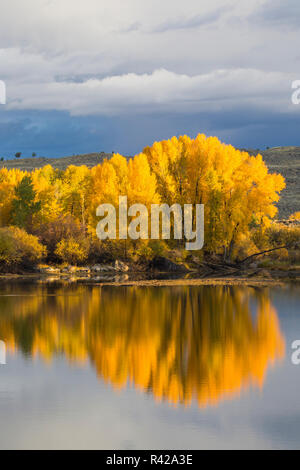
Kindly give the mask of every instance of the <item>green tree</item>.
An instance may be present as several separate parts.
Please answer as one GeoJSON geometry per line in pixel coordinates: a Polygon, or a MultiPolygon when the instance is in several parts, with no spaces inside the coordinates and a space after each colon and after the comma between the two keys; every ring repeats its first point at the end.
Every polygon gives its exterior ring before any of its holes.
{"type": "Polygon", "coordinates": [[[32,217],[37,212],[41,209],[41,201],[36,202],[36,193],[33,187],[32,178],[31,176],[24,176],[19,184],[15,187],[15,197],[12,202],[12,223],[17,226],[23,228],[27,228],[31,225],[32,217]]]}
{"type": "Polygon", "coordinates": [[[20,158],[22,154],[20,153],[22,152],[17,152],[15,155],[16,158],[20,158]]]}

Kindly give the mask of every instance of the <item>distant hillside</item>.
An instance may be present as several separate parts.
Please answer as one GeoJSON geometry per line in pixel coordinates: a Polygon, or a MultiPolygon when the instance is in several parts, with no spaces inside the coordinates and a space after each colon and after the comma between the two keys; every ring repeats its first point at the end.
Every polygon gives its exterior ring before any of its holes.
{"type": "Polygon", "coordinates": [[[94,153],[70,156],[58,158],[47,158],[43,157],[39,158],[33,157],[32,158],[20,159],[8,160],[0,163],[0,168],[5,167],[9,169],[13,168],[17,168],[21,170],[31,171],[37,168],[41,168],[49,164],[56,168],[64,170],[70,165],[80,166],[81,165],[85,165],[89,167],[93,167],[102,162],[104,158],[111,158],[112,154],[107,154],[102,152],[100,153],[94,153]]]}
{"type": "MultiPolygon", "coordinates": [[[[243,149],[254,155],[261,153],[271,172],[279,172],[285,177],[287,187],[282,193],[281,198],[278,204],[279,212],[279,218],[283,218],[287,217],[292,213],[300,210],[300,147],[277,147],[262,151],[254,149],[243,149]]],[[[0,167],[13,168],[30,171],[44,166],[50,164],[56,168],[63,169],[72,164],[77,166],[84,165],[92,167],[100,163],[105,158],[110,158],[113,154],[107,154],[103,153],[94,153],[58,158],[37,158],[17,159],[0,162],[0,167]]]]}
{"type": "Polygon", "coordinates": [[[286,189],[282,191],[280,200],[278,204],[279,214],[278,213],[279,218],[284,218],[297,211],[300,211],[300,147],[276,147],[263,151],[248,149],[248,152],[255,155],[259,152],[263,157],[263,158],[271,172],[276,172],[282,174],[286,181],[286,189]]]}

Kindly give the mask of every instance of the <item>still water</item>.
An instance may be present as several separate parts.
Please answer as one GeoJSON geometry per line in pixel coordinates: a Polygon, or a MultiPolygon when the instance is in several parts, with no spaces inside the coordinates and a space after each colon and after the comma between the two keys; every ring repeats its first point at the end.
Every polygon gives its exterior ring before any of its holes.
{"type": "Polygon", "coordinates": [[[300,366],[291,364],[292,342],[300,338],[300,287],[268,288],[208,286],[194,287],[122,287],[75,284],[14,283],[0,283],[0,338],[6,345],[6,365],[0,365],[0,449],[44,448],[143,449],[300,448],[300,366]]]}

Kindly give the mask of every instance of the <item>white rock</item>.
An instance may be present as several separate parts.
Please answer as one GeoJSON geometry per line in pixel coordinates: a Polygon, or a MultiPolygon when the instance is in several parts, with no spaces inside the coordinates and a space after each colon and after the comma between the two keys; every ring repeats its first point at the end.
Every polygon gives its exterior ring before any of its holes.
{"type": "Polygon", "coordinates": [[[115,270],[118,271],[123,272],[127,272],[129,269],[128,264],[127,266],[124,262],[117,260],[115,262],[115,270]]]}

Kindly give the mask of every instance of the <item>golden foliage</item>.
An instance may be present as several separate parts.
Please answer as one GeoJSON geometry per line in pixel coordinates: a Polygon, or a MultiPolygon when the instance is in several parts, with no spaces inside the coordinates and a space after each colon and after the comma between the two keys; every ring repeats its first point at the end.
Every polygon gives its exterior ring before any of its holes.
{"type": "Polygon", "coordinates": [[[43,258],[46,254],[46,250],[44,246],[40,244],[37,237],[27,234],[24,230],[17,227],[7,227],[5,228],[0,228],[0,265],[9,266],[23,266],[35,264],[43,258]]]}
{"type": "Polygon", "coordinates": [[[289,218],[289,220],[294,221],[300,221],[300,211],[293,213],[289,218]]]}
{"type": "Polygon", "coordinates": [[[167,141],[157,142],[151,147],[146,148],[144,152],[147,156],[152,170],[156,176],[158,191],[163,201],[171,204],[175,202],[197,204],[205,204],[205,232],[206,248],[215,251],[221,247],[227,250],[232,249],[234,243],[238,241],[241,235],[248,231],[250,223],[254,220],[265,226],[275,215],[277,210],[274,204],[279,198],[279,193],[285,186],[283,177],[278,174],[270,174],[260,154],[253,158],[248,153],[237,150],[232,146],[223,144],[215,137],[209,137],[199,134],[194,140],[187,136],[175,137],[167,141]]]}
{"type": "MultiPolygon", "coordinates": [[[[251,224],[255,223],[263,227],[268,227],[277,210],[274,204],[279,198],[279,194],[285,185],[283,177],[277,174],[270,174],[260,155],[255,157],[222,143],[215,137],[207,137],[200,133],[194,140],[186,136],[155,143],[130,160],[116,153],[110,160],[105,159],[102,163],[90,169],[85,166],[78,167],[71,165],[64,171],[56,170],[49,165],[30,173],[35,193],[35,207],[39,207],[39,211],[32,214],[32,227],[24,227],[35,233],[40,233],[39,228],[68,216],[81,225],[85,234],[95,239],[96,217],[96,207],[102,203],[110,203],[118,207],[119,196],[127,195],[129,204],[142,203],[149,209],[151,204],[160,203],[205,204],[205,250],[216,253],[224,253],[230,257],[234,248],[243,236],[247,235],[251,224]]],[[[12,209],[16,187],[28,173],[17,170],[0,169],[0,226],[10,225],[12,221],[12,209]]],[[[138,246],[137,242],[132,243],[135,250],[138,246]]]]}
{"type": "Polygon", "coordinates": [[[58,243],[56,248],[55,253],[62,261],[71,264],[75,264],[80,263],[86,260],[88,256],[89,252],[89,246],[84,240],[80,243],[72,237],[67,239],[63,239],[58,243]]]}

